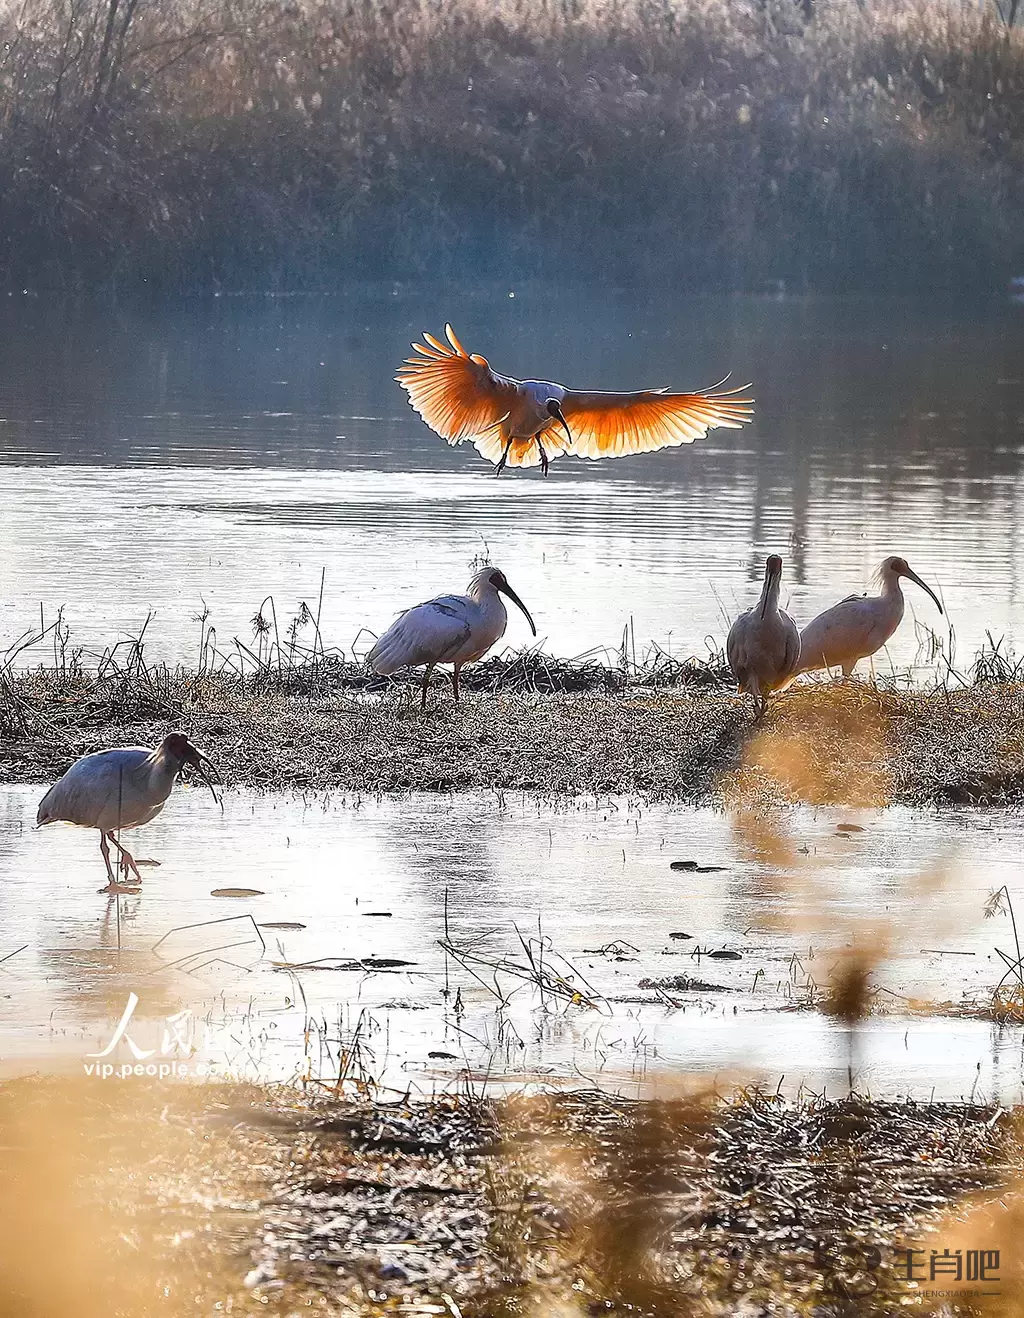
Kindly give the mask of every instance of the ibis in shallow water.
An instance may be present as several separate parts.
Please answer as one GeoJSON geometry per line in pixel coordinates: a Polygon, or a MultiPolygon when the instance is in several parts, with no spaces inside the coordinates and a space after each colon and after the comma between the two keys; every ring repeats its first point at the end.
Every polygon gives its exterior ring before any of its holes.
{"type": "Polygon", "coordinates": [[[507,613],[500,596],[504,593],[523,612],[535,637],[536,628],[528,610],[499,569],[488,567],[474,574],[465,595],[443,595],[403,612],[376,643],[368,656],[369,665],[380,675],[389,675],[405,667],[425,666],[420,707],[425,709],[428,684],[434,665],[453,664],[452,680],[455,703],[459,698],[459,673],[463,664],[481,659],[503,635],[507,624],[507,613]]]}
{"type": "Polygon", "coordinates": [[[799,630],[793,619],[778,607],[783,565],[781,557],[773,554],[767,558],[763,587],[757,604],[734,621],[728,635],[726,651],[729,665],[741,691],[752,694],[759,717],[766,711],[769,694],[787,683],[795,671],[799,660],[801,643],[799,630]]]}
{"type": "Polygon", "coordinates": [[[577,391],[546,380],[520,380],[494,372],[484,357],[466,352],[450,325],[445,325],[446,343],[424,332],[424,344],[413,343],[414,355],[406,360],[395,377],[408,393],[410,403],[430,428],[453,445],[468,440],[501,471],[506,467],[540,467],[546,476],[550,460],[567,453],[590,459],[623,456],[691,443],[715,427],[738,428],[751,418],[753,398],[739,396],[747,386],[723,391],[718,385],[706,390],[686,393],[661,389],[626,392],[577,391]]]}
{"type": "Polygon", "coordinates": [[[152,820],[161,811],[184,764],[195,768],[217,798],[209,774],[217,775],[213,763],[179,731],[166,736],[158,748],[133,747],[102,750],[79,758],[48,791],[38,806],[37,826],[62,821],[99,830],[100,846],[109,879],[108,887],[101,891],[118,892],[120,888],[110,862],[109,843],[115,847],[126,870],[130,869],[138,880],[142,879],[135,859],[114,835],[117,830],[137,827],[152,820]]]}
{"type": "Polygon", "coordinates": [[[942,615],[943,607],[935,593],[909,566],[901,556],[890,556],[883,561],[877,572],[880,594],[849,596],[817,616],[802,629],[800,658],[797,673],[826,668],[841,668],[844,677],[848,677],[860,659],[872,655],[882,647],[896,631],[904,615],[905,603],[899,578],[910,579],[930,595],[942,615]]]}

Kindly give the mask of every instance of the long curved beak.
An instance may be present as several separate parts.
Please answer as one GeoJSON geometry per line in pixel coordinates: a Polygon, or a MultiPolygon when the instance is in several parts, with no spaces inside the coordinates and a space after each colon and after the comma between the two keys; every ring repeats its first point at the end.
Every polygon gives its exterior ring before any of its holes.
{"type": "Polygon", "coordinates": [[[549,410],[551,414],[559,423],[565,432],[570,445],[573,443],[573,437],[563,413],[560,405],[557,401],[553,400],[549,405],[549,410]]]}
{"type": "Polygon", "coordinates": [[[497,589],[507,595],[517,606],[522,612],[526,618],[530,626],[533,635],[536,636],[537,633],[535,625],[531,615],[525,605],[516,593],[507,583],[497,589]]]}
{"type": "Polygon", "coordinates": [[[214,782],[220,783],[221,781],[219,773],[212,761],[202,752],[193,747],[194,754],[187,757],[186,762],[196,769],[199,776],[210,789],[213,796],[214,801],[219,803],[214,786],[214,782]]]}
{"type": "Polygon", "coordinates": [[[935,593],[913,570],[908,567],[906,571],[902,574],[919,586],[931,597],[939,610],[940,614],[944,614],[943,607],[935,593]]]}

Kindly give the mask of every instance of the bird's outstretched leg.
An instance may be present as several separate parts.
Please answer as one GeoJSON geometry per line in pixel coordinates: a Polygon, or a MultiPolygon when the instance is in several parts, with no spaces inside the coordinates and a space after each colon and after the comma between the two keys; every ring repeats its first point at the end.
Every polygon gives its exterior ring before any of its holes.
{"type": "Polygon", "coordinates": [[[505,468],[513,442],[513,437],[509,437],[506,443],[501,457],[497,465],[495,472],[495,476],[499,476],[505,468]]]}
{"type": "Polygon", "coordinates": [[[142,876],[133,856],[123,846],[114,835],[113,832],[108,832],[107,837],[111,843],[115,846],[120,854],[121,859],[126,866],[126,870],[129,869],[134,873],[136,881],[141,882],[142,876]]]}
{"type": "Polygon", "coordinates": [[[421,710],[425,710],[427,702],[427,693],[429,682],[434,664],[428,664],[425,669],[422,683],[421,696],[421,710]]]}
{"type": "Polygon", "coordinates": [[[100,847],[109,880],[108,885],[99,891],[113,894],[124,892],[139,892],[139,885],[134,882],[119,882],[111,865],[108,842],[108,838],[115,843],[119,850],[122,850],[113,835],[105,833],[100,829],[100,847]]]}
{"type": "Polygon", "coordinates": [[[540,457],[541,465],[542,475],[547,477],[550,463],[542,442],[540,432],[534,438],[537,444],[540,457]]]}
{"type": "Polygon", "coordinates": [[[459,677],[461,665],[457,664],[453,666],[452,681],[454,697],[454,703],[457,705],[459,701],[459,677]]]}

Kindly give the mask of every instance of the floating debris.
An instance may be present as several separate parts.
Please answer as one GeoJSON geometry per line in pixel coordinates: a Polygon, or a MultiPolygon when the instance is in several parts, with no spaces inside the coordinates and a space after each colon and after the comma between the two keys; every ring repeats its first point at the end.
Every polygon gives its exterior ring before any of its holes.
{"type": "Polygon", "coordinates": [[[381,911],[365,911],[361,912],[362,915],[368,917],[373,917],[392,918],[392,912],[380,910],[381,911]]]}
{"type": "Polygon", "coordinates": [[[252,888],[238,887],[226,887],[212,890],[210,895],[215,897],[230,898],[247,898],[265,895],[264,891],[252,888]]]}
{"type": "Polygon", "coordinates": [[[303,962],[288,962],[276,961],[271,963],[275,970],[295,971],[302,970],[317,970],[351,972],[362,972],[399,969],[416,965],[415,962],[396,958],[368,957],[360,959],[327,957],[303,962]]]}
{"type": "Polygon", "coordinates": [[[290,921],[270,921],[259,923],[258,928],[286,931],[299,931],[304,930],[307,926],[302,923],[290,921]]]}
{"type": "Polygon", "coordinates": [[[693,935],[681,931],[669,932],[669,938],[673,940],[692,940],[693,935]]]}
{"type": "Polygon", "coordinates": [[[617,961],[633,961],[637,959],[629,953],[638,953],[639,949],[623,940],[614,940],[598,948],[582,948],[584,954],[605,956],[617,961]]]}
{"type": "Polygon", "coordinates": [[[708,954],[711,959],[726,960],[738,960],[742,959],[742,955],[738,951],[723,949],[711,952],[708,954]]]}
{"type": "Polygon", "coordinates": [[[684,993],[688,992],[719,993],[736,992],[734,988],[707,982],[699,979],[680,974],[659,978],[645,978],[639,981],[638,987],[642,989],[684,993]]]}
{"type": "Polygon", "coordinates": [[[850,823],[841,823],[836,825],[837,832],[844,833],[860,833],[866,831],[862,826],[850,823]]]}

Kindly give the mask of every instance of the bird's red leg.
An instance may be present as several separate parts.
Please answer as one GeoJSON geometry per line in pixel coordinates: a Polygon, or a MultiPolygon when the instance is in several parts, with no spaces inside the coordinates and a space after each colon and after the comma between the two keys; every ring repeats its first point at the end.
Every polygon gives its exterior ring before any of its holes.
{"type": "Polygon", "coordinates": [[[421,710],[425,710],[427,701],[427,693],[429,681],[434,664],[428,664],[425,669],[422,685],[421,698],[421,710]]]}
{"type": "Polygon", "coordinates": [[[542,476],[548,476],[549,460],[542,442],[540,432],[534,437],[538,447],[541,462],[542,476]]]}
{"type": "Polygon", "coordinates": [[[130,853],[121,845],[112,832],[106,835],[117,849],[127,868],[130,868],[140,883],[142,876],[134,859],[130,853]]]}
{"type": "MultiPolygon", "coordinates": [[[[105,833],[100,829],[101,835],[100,847],[108,875],[108,885],[99,891],[107,893],[134,892],[140,891],[135,883],[120,882],[111,866],[108,839],[118,847],[119,851],[123,851],[112,834],[105,833]]],[[[134,860],[131,865],[134,869],[134,860]]]]}
{"type": "Polygon", "coordinates": [[[116,883],[116,877],[111,865],[110,860],[109,849],[105,833],[100,829],[101,834],[100,847],[101,853],[103,857],[109,881],[112,885],[116,883]]]}
{"type": "Polygon", "coordinates": [[[452,681],[454,696],[454,703],[458,705],[459,699],[459,679],[460,665],[456,664],[453,668],[452,677],[452,681]]]}
{"type": "Polygon", "coordinates": [[[509,437],[506,443],[501,457],[496,467],[495,476],[500,475],[506,466],[512,444],[513,444],[513,437],[509,437]]]}

